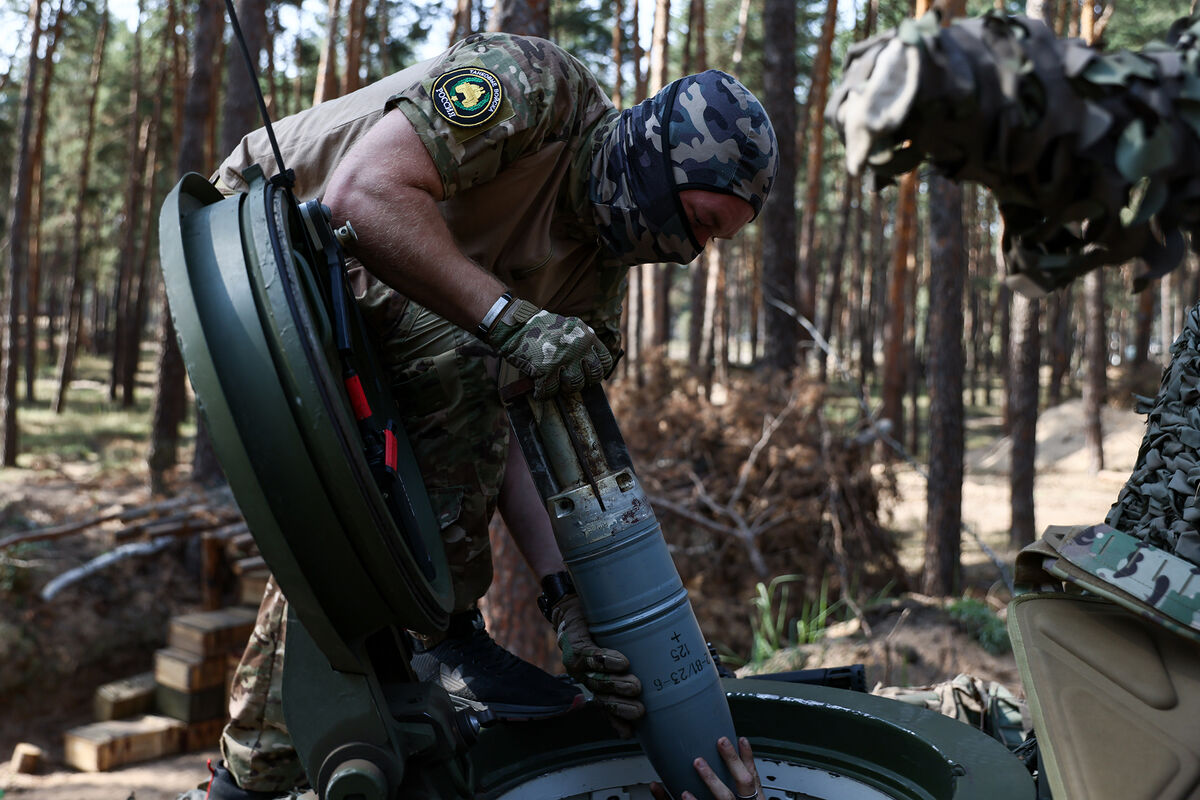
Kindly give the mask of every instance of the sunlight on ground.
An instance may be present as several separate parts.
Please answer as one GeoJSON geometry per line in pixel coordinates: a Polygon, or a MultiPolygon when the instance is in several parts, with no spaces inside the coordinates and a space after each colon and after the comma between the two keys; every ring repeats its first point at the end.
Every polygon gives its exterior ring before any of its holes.
{"type": "MultiPolygon", "coordinates": [[[[1088,456],[1084,448],[1081,402],[1075,400],[1045,411],[1039,419],[1037,470],[1034,492],[1036,528],[1039,532],[1050,525],[1076,525],[1102,522],[1132,470],[1144,428],[1144,417],[1130,410],[1105,408],[1104,417],[1106,469],[1095,475],[1088,473],[1088,456]]],[[[1011,444],[1007,437],[994,437],[971,448],[966,455],[967,472],[963,487],[963,523],[1010,565],[1017,552],[1009,547],[1010,493],[1007,470],[1011,444]]],[[[922,548],[926,513],[926,479],[908,465],[896,468],[898,501],[891,505],[890,527],[901,532],[901,560],[906,569],[919,572],[923,558],[922,548]]],[[[964,532],[962,558],[965,568],[990,561],[971,535],[964,532]]]]}

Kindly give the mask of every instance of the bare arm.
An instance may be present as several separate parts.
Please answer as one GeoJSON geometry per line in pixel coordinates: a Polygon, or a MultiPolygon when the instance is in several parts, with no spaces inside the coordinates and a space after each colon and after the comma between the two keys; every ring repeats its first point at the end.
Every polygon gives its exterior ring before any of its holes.
{"type": "Polygon", "coordinates": [[[442,183],[437,169],[409,120],[400,112],[387,113],[344,157],[331,176],[322,202],[331,208],[335,225],[350,219],[359,238],[352,252],[384,283],[459,326],[471,331],[507,287],[497,278],[468,259],[456,245],[436,205],[442,198],[442,183]]]}
{"type": "Polygon", "coordinates": [[[520,552],[539,581],[548,575],[566,570],[551,527],[549,517],[538,493],[515,435],[510,433],[508,454],[505,473],[498,501],[499,510],[520,552]]]}

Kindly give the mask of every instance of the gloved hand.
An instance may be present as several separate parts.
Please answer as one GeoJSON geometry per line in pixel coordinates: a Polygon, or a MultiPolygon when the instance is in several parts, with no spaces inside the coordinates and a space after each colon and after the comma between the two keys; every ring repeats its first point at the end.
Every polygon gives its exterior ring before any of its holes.
{"type": "Polygon", "coordinates": [[[613,362],[609,351],[587,324],[575,317],[566,317],[541,309],[525,300],[513,300],[487,335],[486,339],[500,354],[522,372],[534,378],[534,398],[544,399],[560,392],[576,392],[588,385],[598,383],[610,372],[613,362]]]}
{"type": "Polygon", "coordinates": [[[638,699],[642,689],[639,678],[629,673],[629,660],[618,651],[599,647],[592,638],[582,611],[582,605],[578,595],[573,593],[565,596],[551,608],[550,619],[555,628],[564,666],[570,675],[587,687],[604,710],[611,723],[622,738],[630,738],[634,732],[633,723],[645,716],[645,707],[638,699]]]}

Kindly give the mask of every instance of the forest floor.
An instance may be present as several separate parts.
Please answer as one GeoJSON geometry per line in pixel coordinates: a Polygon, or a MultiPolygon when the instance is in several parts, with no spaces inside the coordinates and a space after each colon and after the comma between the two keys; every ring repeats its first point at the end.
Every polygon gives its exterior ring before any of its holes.
{"type": "MultiPolygon", "coordinates": [[[[909,594],[878,599],[862,612],[869,631],[856,618],[830,626],[816,643],[782,651],[761,668],[770,671],[864,663],[870,685],[924,685],[965,672],[1021,690],[1012,653],[992,654],[950,614],[956,598],[932,598],[909,594]]],[[[0,766],[0,798],[39,800],[173,800],[179,792],[195,786],[206,774],[204,759],[217,756],[215,751],[188,754],[98,774],[75,772],[62,764],[62,732],[90,720],[92,690],[101,682],[142,670],[115,658],[101,669],[86,669],[0,707],[0,759],[6,759],[17,741],[30,741],[46,749],[49,763],[38,775],[13,775],[6,760],[0,766]]],[[[1133,466],[1143,427],[1143,419],[1130,410],[1106,409],[1105,421],[1107,469],[1095,476],[1088,473],[1078,400],[1047,410],[1038,421],[1038,476],[1035,492],[1038,530],[1050,525],[1101,522],[1133,466]]],[[[0,510],[20,506],[30,521],[41,525],[81,516],[144,492],[142,476],[133,473],[119,477],[57,463],[49,469],[13,470],[0,481],[0,510]]],[[[1009,495],[1007,474],[1008,442],[999,433],[998,419],[975,417],[972,421],[963,502],[965,524],[1010,568],[1016,552],[1008,546],[1009,495]]],[[[896,499],[886,506],[885,524],[899,535],[902,562],[910,575],[920,574],[925,510],[925,479],[910,466],[896,468],[896,499]]],[[[964,536],[965,590],[1002,614],[1005,595],[997,568],[972,536],[964,536]]],[[[183,588],[166,606],[195,603],[194,593],[183,588]]]]}

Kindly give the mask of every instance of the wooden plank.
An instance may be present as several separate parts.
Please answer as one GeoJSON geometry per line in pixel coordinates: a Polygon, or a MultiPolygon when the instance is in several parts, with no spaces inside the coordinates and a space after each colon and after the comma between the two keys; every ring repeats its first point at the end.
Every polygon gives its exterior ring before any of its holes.
{"type": "Polygon", "coordinates": [[[64,734],[64,760],[69,765],[85,772],[107,771],[122,765],[148,760],[180,752],[187,726],[178,720],[152,715],[145,715],[133,719],[98,722],[72,729],[64,734]]]}
{"type": "Polygon", "coordinates": [[[224,719],[226,712],[226,693],[224,684],[190,693],[159,685],[155,694],[158,711],[162,714],[189,723],[219,718],[224,719]]]}
{"type": "Polygon", "coordinates": [[[217,749],[227,721],[223,715],[222,717],[188,724],[186,729],[183,748],[185,752],[193,752],[202,750],[217,749]]]}
{"type": "Polygon", "coordinates": [[[168,630],[168,647],[197,655],[208,657],[220,655],[231,649],[243,650],[253,630],[256,614],[253,609],[237,606],[224,609],[179,615],[170,620],[168,630]]]}
{"type": "Polygon", "coordinates": [[[225,656],[205,657],[174,648],[165,648],[155,652],[155,679],[159,684],[185,692],[191,692],[216,686],[223,686],[225,678],[225,656]]]}
{"type": "Polygon", "coordinates": [[[97,721],[103,721],[126,718],[152,712],[154,708],[155,679],[153,672],[146,672],[100,686],[95,692],[93,704],[94,716],[97,721]]]}

